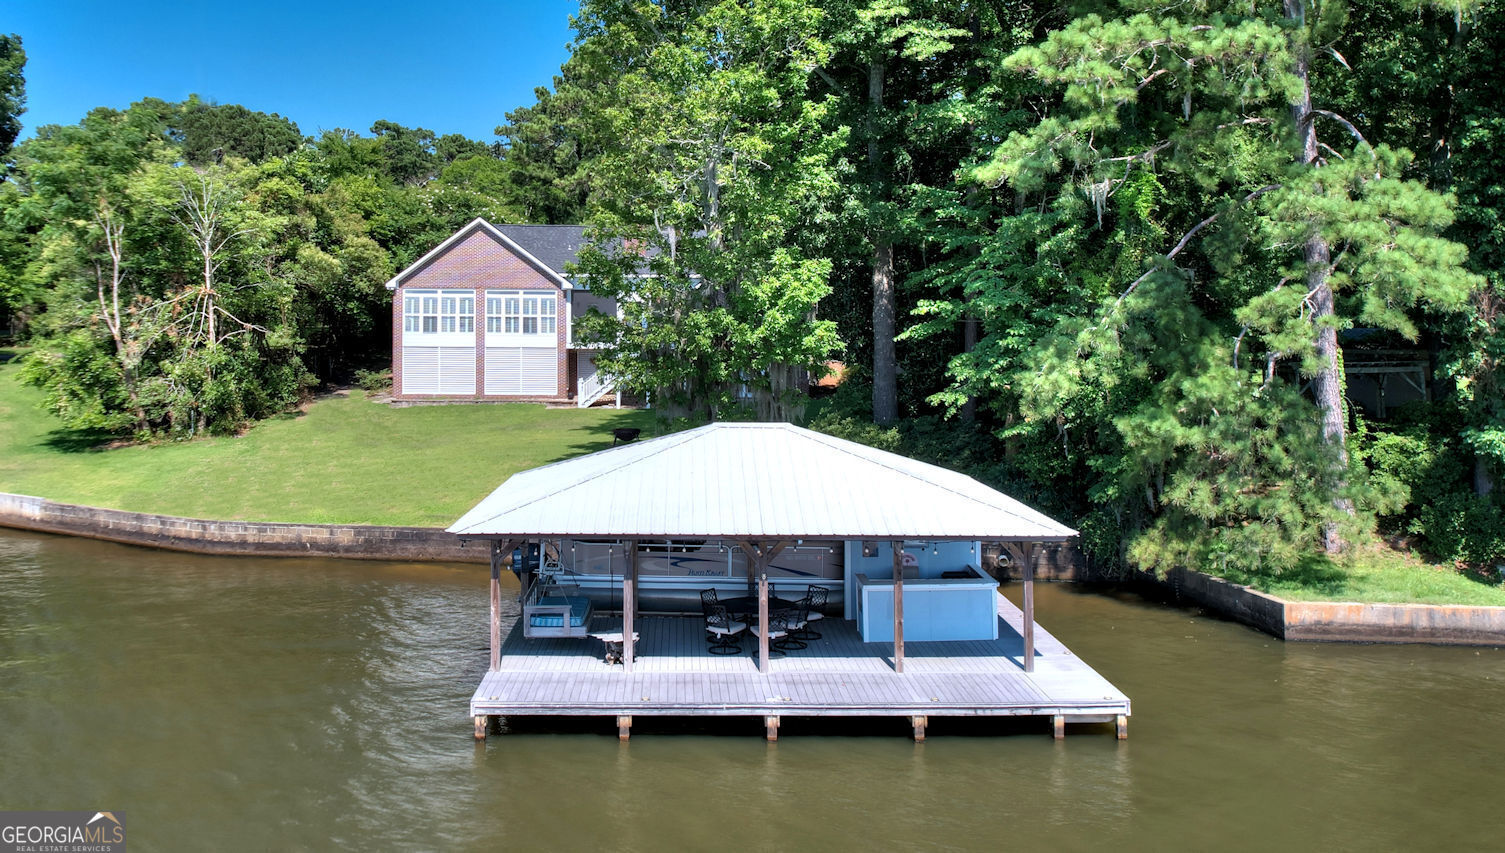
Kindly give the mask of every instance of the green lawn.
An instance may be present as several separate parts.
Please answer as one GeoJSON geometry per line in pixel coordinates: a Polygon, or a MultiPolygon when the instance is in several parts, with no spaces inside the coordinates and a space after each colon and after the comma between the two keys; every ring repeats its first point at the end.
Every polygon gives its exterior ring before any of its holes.
{"type": "MultiPolygon", "coordinates": [[[[612,427],[654,427],[652,413],[609,409],[551,409],[529,404],[426,406],[397,409],[368,401],[361,391],[316,401],[302,415],[290,415],[262,422],[244,436],[99,450],[95,438],[62,431],[57,420],[38,407],[41,392],[18,383],[16,361],[0,364],[0,491],[33,495],[71,503],[191,517],[245,520],[447,526],[514,472],[611,446],[612,427]]],[[[16,354],[14,350],[0,349],[0,362],[16,354]]]]}
{"type": "Polygon", "coordinates": [[[1318,560],[1273,580],[1253,580],[1250,585],[1262,591],[1293,600],[1355,601],[1369,603],[1418,603],[1505,606],[1505,590],[1497,576],[1486,581],[1459,572],[1452,567],[1427,564],[1413,555],[1395,551],[1382,546],[1361,549],[1334,562],[1318,560]]]}
{"type": "MultiPolygon", "coordinates": [[[[247,520],[447,526],[514,472],[610,446],[613,426],[654,427],[652,413],[624,410],[549,409],[530,404],[427,406],[396,409],[368,401],[361,392],[318,400],[305,413],[265,421],[244,436],[99,450],[96,437],[60,431],[58,421],[38,407],[40,392],[16,382],[17,364],[0,363],[0,491],[35,495],[65,502],[191,517],[247,520]]],[[[1274,579],[1251,579],[1254,587],[1289,599],[1505,605],[1505,593],[1497,579],[1490,584],[1385,548],[1369,548],[1332,563],[1319,557],[1274,579]]],[[[0,362],[15,353],[0,348],[0,362]]]]}

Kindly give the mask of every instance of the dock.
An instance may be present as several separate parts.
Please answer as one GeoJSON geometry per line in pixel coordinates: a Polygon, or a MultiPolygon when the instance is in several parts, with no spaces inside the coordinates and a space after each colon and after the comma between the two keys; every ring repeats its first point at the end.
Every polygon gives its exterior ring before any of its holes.
{"type": "Polygon", "coordinates": [[[1024,614],[1000,593],[997,597],[999,639],[905,643],[903,673],[895,672],[892,642],[863,643],[854,623],[833,615],[812,625],[823,635],[805,648],[771,659],[768,673],[759,673],[755,641],[743,638],[743,654],[719,656],[708,653],[701,616],[638,616],[634,626],[640,637],[633,672],[605,661],[603,643],[594,639],[527,639],[516,623],[502,646],[499,669],[487,672],[469,704],[472,717],[581,716],[615,717],[621,738],[628,738],[633,716],[678,717],[725,716],[762,717],[769,740],[776,739],[781,717],[855,716],[904,718],[913,728],[916,740],[923,740],[928,718],[947,716],[1048,717],[1054,737],[1063,737],[1066,723],[1113,723],[1118,737],[1124,738],[1131,705],[1127,697],[1036,622],[1033,672],[1024,668],[1024,614]]]}

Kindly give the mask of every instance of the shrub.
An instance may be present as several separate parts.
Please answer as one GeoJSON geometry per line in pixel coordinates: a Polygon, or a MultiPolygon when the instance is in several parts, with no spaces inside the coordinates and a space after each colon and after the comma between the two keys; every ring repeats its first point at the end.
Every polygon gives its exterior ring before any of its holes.
{"type": "Polygon", "coordinates": [[[354,376],[356,385],[369,393],[377,393],[390,390],[392,385],[392,374],[391,369],[385,370],[356,370],[354,376]]]}
{"type": "Polygon", "coordinates": [[[902,437],[897,427],[884,428],[849,415],[830,413],[819,416],[808,425],[810,429],[840,438],[891,452],[899,452],[902,437]]]}
{"type": "Polygon", "coordinates": [[[1465,491],[1458,491],[1443,496],[1421,507],[1408,530],[1422,538],[1425,549],[1439,559],[1481,566],[1505,563],[1505,511],[1487,496],[1481,497],[1465,491]]]}

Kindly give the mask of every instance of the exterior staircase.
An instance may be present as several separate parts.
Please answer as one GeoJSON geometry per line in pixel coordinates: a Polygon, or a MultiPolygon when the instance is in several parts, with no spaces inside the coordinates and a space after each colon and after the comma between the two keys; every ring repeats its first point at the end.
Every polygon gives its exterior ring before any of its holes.
{"type": "MultiPolygon", "coordinates": [[[[596,371],[591,375],[580,380],[578,385],[576,397],[576,407],[581,408],[588,408],[598,401],[607,394],[615,390],[614,384],[600,372],[596,371]]],[[[620,395],[616,396],[616,405],[620,408],[620,395]]]]}

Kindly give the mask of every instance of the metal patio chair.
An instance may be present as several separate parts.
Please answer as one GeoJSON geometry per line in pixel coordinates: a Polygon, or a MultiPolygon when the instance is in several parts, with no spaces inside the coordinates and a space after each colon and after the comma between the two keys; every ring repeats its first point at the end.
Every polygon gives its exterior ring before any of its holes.
{"type": "Polygon", "coordinates": [[[710,653],[721,655],[737,654],[743,651],[735,638],[749,629],[746,623],[734,620],[725,606],[716,603],[707,609],[705,619],[705,627],[710,653]]]}
{"type": "Polygon", "coordinates": [[[829,594],[829,588],[812,585],[807,588],[807,594],[800,604],[803,614],[804,625],[792,635],[798,639],[807,641],[822,639],[821,633],[812,629],[809,625],[824,618],[824,610],[827,605],[829,594]]]}
{"type": "MultiPolygon", "coordinates": [[[[804,644],[795,641],[798,645],[789,645],[789,613],[786,609],[769,613],[768,635],[770,642],[770,655],[784,655],[788,650],[804,648],[804,644]]],[[[748,625],[748,633],[756,637],[761,636],[760,626],[754,622],[748,625]]]]}

